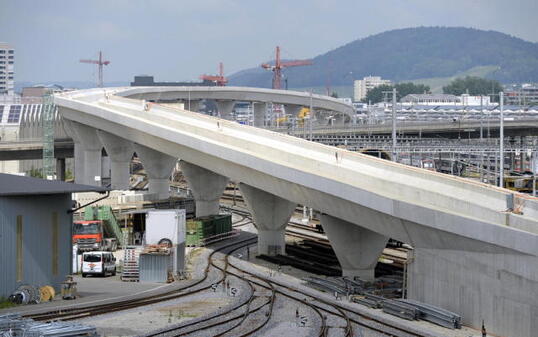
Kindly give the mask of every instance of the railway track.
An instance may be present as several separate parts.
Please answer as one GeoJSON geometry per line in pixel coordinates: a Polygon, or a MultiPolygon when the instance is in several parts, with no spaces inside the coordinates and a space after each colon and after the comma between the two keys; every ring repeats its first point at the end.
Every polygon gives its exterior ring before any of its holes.
{"type": "MultiPolygon", "coordinates": [[[[144,336],[186,336],[204,330],[214,336],[248,336],[262,330],[272,318],[276,298],[281,296],[308,308],[317,315],[319,323],[318,336],[327,336],[330,329],[343,329],[344,336],[353,336],[355,329],[359,327],[382,333],[388,336],[399,336],[403,333],[410,336],[421,336],[421,335],[375,319],[340,305],[324,300],[298,288],[287,285],[274,279],[253,272],[233,261],[232,257],[234,253],[257,243],[257,238],[252,237],[231,242],[218,247],[208,255],[203,277],[193,283],[177,289],[156,295],[96,305],[89,305],[67,309],[58,309],[25,316],[39,321],[66,320],[75,320],[139,307],[189,296],[205,291],[210,291],[215,284],[225,285],[227,278],[232,277],[245,284],[243,289],[250,289],[247,296],[222,312],[211,315],[199,320],[184,323],[179,326],[170,327],[156,331],[144,336]],[[261,321],[251,318],[259,314],[265,307],[265,315],[261,321]],[[339,320],[343,323],[329,326],[328,317],[339,320]],[[271,296],[254,294],[261,289],[269,291],[271,296]],[[372,322],[385,328],[376,327],[365,322],[372,322]],[[219,254],[224,254],[224,258],[218,259],[219,254]]],[[[240,219],[234,222],[234,226],[241,226],[251,223],[249,213],[239,214],[240,219]]]]}
{"type": "MultiPolygon", "coordinates": [[[[310,235],[301,231],[306,231],[319,234],[318,230],[310,226],[290,221],[287,227],[291,227],[293,229],[286,229],[286,235],[300,239],[310,241],[320,245],[320,247],[328,248],[332,250],[330,242],[328,239],[310,235]],[[294,229],[299,229],[300,231],[292,230],[294,229]]],[[[403,247],[391,247],[384,250],[381,258],[387,260],[393,261],[398,267],[403,268],[403,265],[407,263],[407,254],[410,249],[403,247]],[[395,254],[396,250],[398,252],[405,253],[405,257],[395,254]]],[[[246,210],[240,210],[236,208],[224,207],[223,208],[240,216],[244,219],[251,219],[250,213],[246,210]]],[[[238,223],[233,227],[241,227],[249,223],[238,223]]]]}
{"type": "MultiPolygon", "coordinates": [[[[265,277],[259,274],[256,274],[236,264],[229,262],[230,265],[244,275],[247,275],[256,279],[265,281],[265,283],[270,283],[278,294],[282,295],[288,298],[317,309],[316,311],[335,316],[340,318],[345,321],[344,336],[353,336],[353,323],[357,326],[389,336],[400,336],[403,334],[410,336],[422,336],[424,335],[394,325],[388,324],[359,312],[320,298],[314,297],[309,293],[297,288],[285,284],[272,278],[265,277]],[[373,322],[380,326],[384,326],[386,328],[377,328],[358,319],[356,317],[369,322],[373,322]]],[[[320,330],[319,336],[324,336],[329,328],[326,323],[326,319],[322,313],[321,317],[323,324],[320,330]]],[[[260,283],[256,281],[252,280],[262,287],[267,287],[260,283]]]]}

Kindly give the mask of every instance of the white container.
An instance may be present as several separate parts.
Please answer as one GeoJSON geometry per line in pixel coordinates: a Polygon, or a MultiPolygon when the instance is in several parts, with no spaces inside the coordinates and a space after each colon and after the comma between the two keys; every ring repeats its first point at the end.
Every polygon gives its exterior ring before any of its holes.
{"type": "Polygon", "coordinates": [[[167,239],[171,241],[174,246],[185,242],[186,220],[186,213],[184,209],[171,209],[169,210],[156,210],[148,211],[146,215],[146,223],[145,244],[158,244],[163,239],[167,239]]]}

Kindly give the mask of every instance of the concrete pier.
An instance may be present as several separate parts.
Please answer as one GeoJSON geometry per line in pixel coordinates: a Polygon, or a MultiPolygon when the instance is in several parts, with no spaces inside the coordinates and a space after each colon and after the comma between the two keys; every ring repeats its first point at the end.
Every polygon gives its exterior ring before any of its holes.
{"type": "Polygon", "coordinates": [[[177,158],[168,155],[136,143],[134,145],[134,150],[141,160],[144,168],[148,177],[149,185],[149,193],[154,194],[160,199],[164,199],[169,197],[169,179],[172,170],[177,161],[177,158]]]}
{"type": "Polygon", "coordinates": [[[360,226],[325,214],[321,215],[321,223],[333,248],[342,268],[343,276],[353,277],[357,276],[364,280],[374,280],[374,276],[375,267],[387,243],[389,238],[360,226]]]}
{"type": "MultiPolygon", "coordinates": [[[[71,122],[69,128],[83,149],[84,156],[82,180],[82,184],[93,185],[101,185],[100,176],[101,178],[101,165],[102,145],[97,135],[97,131],[95,128],[76,122],[71,122]]],[[[77,172],[80,176],[80,171],[77,172]]]]}
{"type": "Polygon", "coordinates": [[[74,173],[73,171],[75,183],[80,184],[84,184],[84,151],[83,146],[80,139],[74,130],[72,126],[72,121],[65,119],[63,123],[64,129],[67,135],[73,139],[74,145],[74,173]]]}
{"type": "Polygon", "coordinates": [[[183,101],[184,105],[184,109],[187,110],[195,112],[198,112],[200,107],[200,100],[185,100],[183,101]]]}
{"type": "Polygon", "coordinates": [[[241,183],[239,187],[246,203],[252,214],[255,226],[258,230],[258,253],[272,256],[280,254],[285,255],[285,228],[297,204],[288,200],[282,198],[251,186],[241,183]]]}
{"type": "Polygon", "coordinates": [[[500,336],[535,337],[538,330],[538,259],[536,256],[512,254],[497,254],[438,249],[415,248],[411,253],[407,270],[408,278],[408,298],[414,299],[442,307],[460,314],[464,324],[479,330],[483,320],[488,331],[500,336]]]}
{"type": "Polygon", "coordinates": [[[220,198],[229,180],[228,178],[203,168],[182,160],[180,163],[181,170],[187,181],[195,199],[196,207],[196,216],[198,217],[211,215],[219,213],[220,203],[220,198]]]}
{"type": "Polygon", "coordinates": [[[98,136],[106,151],[111,161],[111,187],[115,190],[128,190],[130,182],[130,164],[134,151],[133,143],[125,139],[116,136],[110,133],[99,130],[98,132],[98,136]]]}
{"type": "Polygon", "coordinates": [[[255,127],[263,127],[265,123],[265,117],[267,109],[267,104],[262,102],[254,102],[252,103],[253,107],[253,123],[255,127]]]}
{"type": "Polygon", "coordinates": [[[229,120],[231,119],[231,115],[235,104],[235,101],[229,100],[217,100],[216,103],[218,112],[218,116],[221,118],[229,120]]]}

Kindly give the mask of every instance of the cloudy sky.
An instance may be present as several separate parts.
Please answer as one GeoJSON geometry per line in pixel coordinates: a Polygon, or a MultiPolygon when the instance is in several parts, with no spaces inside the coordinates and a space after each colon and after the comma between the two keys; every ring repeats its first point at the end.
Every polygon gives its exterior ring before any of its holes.
{"type": "Polygon", "coordinates": [[[538,0],[284,0],[88,0],[84,1],[62,0],[0,0],[0,41],[11,43],[16,49],[16,81],[40,82],[96,80],[95,67],[77,62],[81,58],[95,58],[99,49],[111,63],[105,70],[105,81],[130,81],[135,74],[152,74],[159,80],[195,80],[202,73],[216,73],[218,61],[224,61],[226,74],[256,65],[273,57],[274,46],[281,45],[284,58],[306,58],[315,56],[354,40],[391,29],[420,26],[460,26],[499,31],[538,43],[538,0]]]}

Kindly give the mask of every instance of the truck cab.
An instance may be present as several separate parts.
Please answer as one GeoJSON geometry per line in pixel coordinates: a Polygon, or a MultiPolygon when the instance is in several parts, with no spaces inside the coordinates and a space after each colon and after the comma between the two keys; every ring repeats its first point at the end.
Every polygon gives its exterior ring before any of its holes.
{"type": "Polygon", "coordinates": [[[90,252],[84,252],[82,259],[82,277],[86,277],[88,275],[93,275],[106,276],[106,274],[115,275],[116,273],[116,260],[111,252],[101,251],[94,251],[90,252]]]}
{"type": "Polygon", "coordinates": [[[104,238],[104,234],[103,221],[99,220],[87,220],[85,221],[75,221],[73,224],[73,231],[72,242],[78,246],[78,250],[82,252],[89,251],[96,251],[103,250],[114,251],[116,248],[116,244],[115,239],[104,238]]]}

